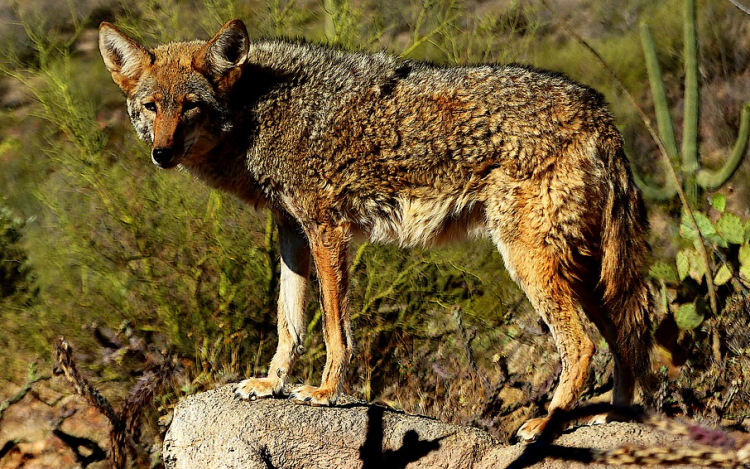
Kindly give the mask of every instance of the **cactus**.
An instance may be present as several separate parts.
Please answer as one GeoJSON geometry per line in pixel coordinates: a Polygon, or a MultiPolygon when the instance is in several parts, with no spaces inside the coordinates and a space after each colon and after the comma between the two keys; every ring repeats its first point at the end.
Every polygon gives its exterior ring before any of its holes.
{"type": "MultiPolygon", "coordinates": [[[[721,293],[724,300],[733,292],[745,291],[750,283],[750,218],[743,219],[728,210],[726,198],[723,194],[714,194],[711,199],[712,210],[717,211],[718,217],[698,211],[694,211],[695,225],[684,210],[678,234],[682,240],[680,244],[688,246],[678,251],[673,261],[658,261],[651,267],[649,275],[662,285],[662,302],[665,308],[669,308],[672,312],[679,328],[685,331],[692,330],[700,326],[705,318],[710,316],[705,299],[705,288],[710,288],[710,282],[717,287],[725,286],[721,293]],[[704,260],[699,248],[703,242],[708,243],[711,259],[719,265],[718,269],[711,269],[704,260]],[[677,289],[679,293],[672,304],[667,300],[666,287],[677,289]]],[[[712,305],[713,315],[718,314],[712,305]]]]}
{"type": "MultiPolygon", "coordinates": [[[[684,44],[685,94],[682,149],[679,154],[672,119],[670,113],[663,80],[656,54],[656,48],[647,22],[641,22],[641,37],[655,109],[659,134],[672,164],[681,169],[684,191],[689,204],[694,207],[698,201],[699,188],[703,190],[712,190],[720,187],[727,182],[742,161],[747,147],[750,128],[750,102],[745,103],[741,114],[739,134],[732,153],[721,169],[714,171],[700,167],[698,149],[698,131],[700,95],[699,95],[695,0],[684,0],[684,44]]],[[[668,182],[661,188],[653,187],[637,177],[637,181],[647,198],[665,200],[674,197],[677,191],[672,182],[668,182]]]]}

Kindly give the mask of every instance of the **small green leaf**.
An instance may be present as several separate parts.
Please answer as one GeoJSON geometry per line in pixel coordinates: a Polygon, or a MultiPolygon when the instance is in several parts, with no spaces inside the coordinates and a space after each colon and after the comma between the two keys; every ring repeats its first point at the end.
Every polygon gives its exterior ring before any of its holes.
{"type": "Polygon", "coordinates": [[[682,237],[688,240],[693,241],[698,239],[696,232],[693,227],[691,222],[686,212],[683,209],[683,213],[680,226],[679,232],[682,237]]]}
{"type": "Polygon", "coordinates": [[[695,303],[690,303],[686,304],[680,305],[675,315],[675,320],[678,327],[682,330],[692,330],[700,326],[703,321],[704,317],[697,309],[695,303]]]}
{"type": "Polygon", "coordinates": [[[716,224],[716,229],[720,236],[729,243],[736,244],[742,244],[744,240],[744,228],[739,217],[731,213],[724,213],[719,219],[716,224]]]}
{"type": "Polygon", "coordinates": [[[688,253],[690,268],[689,276],[701,285],[706,272],[706,267],[699,253],[694,250],[690,250],[688,253]]]}
{"type": "Polygon", "coordinates": [[[679,276],[679,280],[682,281],[686,278],[689,272],[690,268],[689,256],[688,255],[689,250],[682,250],[677,253],[676,260],[677,271],[679,276]]]}
{"type": "Polygon", "coordinates": [[[732,273],[725,263],[719,269],[715,276],[714,281],[715,285],[719,286],[724,284],[732,278],[732,273]]]}
{"type": "Polygon", "coordinates": [[[711,204],[718,212],[723,213],[726,207],[726,197],[722,194],[714,194],[711,198],[711,204]]]}
{"type": "Polygon", "coordinates": [[[684,249],[677,253],[677,256],[675,260],[677,264],[677,273],[681,280],[685,280],[685,277],[690,276],[692,279],[701,284],[703,283],[703,276],[706,275],[706,267],[703,263],[700,254],[693,249],[684,249]]]}
{"type": "Polygon", "coordinates": [[[745,241],[750,241],[750,219],[749,219],[745,221],[744,226],[744,237],[745,241]]]}
{"type": "MultiPolygon", "coordinates": [[[[694,210],[693,215],[700,231],[701,235],[705,238],[713,241],[717,233],[712,223],[705,214],[694,210]]],[[[683,212],[680,229],[680,234],[686,239],[693,241],[698,241],[698,237],[693,227],[693,225],[687,213],[683,209],[683,212]]]]}
{"type": "Polygon", "coordinates": [[[709,237],[715,234],[716,232],[713,224],[707,216],[701,212],[694,212],[694,216],[697,224],[701,232],[704,236],[709,237]]]}
{"type": "Polygon", "coordinates": [[[741,265],[750,267],[750,245],[747,241],[740,247],[738,255],[738,259],[741,265]]]}
{"type": "Polygon", "coordinates": [[[651,267],[649,271],[649,275],[654,279],[663,281],[669,283],[678,283],[678,276],[677,272],[673,266],[667,263],[663,262],[655,262],[651,267]]]}
{"type": "Polygon", "coordinates": [[[229,283],[226,274],[223,272],[221,272],[219,282],[219,295],[220,297],[224,297],[226,295],[228,288],[229,283]]]}

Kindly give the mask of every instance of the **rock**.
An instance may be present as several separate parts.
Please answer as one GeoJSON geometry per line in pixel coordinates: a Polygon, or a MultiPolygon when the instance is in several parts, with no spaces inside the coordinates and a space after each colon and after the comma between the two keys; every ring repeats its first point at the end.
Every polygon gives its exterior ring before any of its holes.
{"type": "MultiPolygon", "coordinates": [[[[232,384],[186,398],[176,407],[172,423],[165,437],[163,457],[166,469],[206,468],[405,468],[486,468],[505,467],[521,455],[526,445],[500,446],[497,440],[479,429],[448,424],[427,417],[407,414],[368,404],[346,396],[334,407],[314,407],[298,405],[286,400],[268,399],[249,402],[234,399],[232,384]]],[[[605,425],[581,427],[562,435],[555,443],[567,446],[604,449],[624,445],[673,444],[677,438],[635,423],[613,423],[605,425]]],[[[549,459],[531,467],[549,468],[602,467],[549,459]]]]}

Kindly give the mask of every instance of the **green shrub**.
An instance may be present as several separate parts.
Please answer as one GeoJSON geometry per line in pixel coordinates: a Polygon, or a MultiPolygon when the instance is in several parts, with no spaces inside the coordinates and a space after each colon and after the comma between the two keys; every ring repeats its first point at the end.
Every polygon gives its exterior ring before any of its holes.
{"type": "Polygon", "coordinates": [[[28,305],[32,300],[36,292],[35,283],[35,278],[28,260],[28,255],[22,243],[23,234],[28,222],[15,217],[8,208],[0,206],[0,300],[10,301],[10,297],[16,297],[16,301],[21,305],[28,305]],[[24,298],[19,301],[20,297],[24,298]]]}

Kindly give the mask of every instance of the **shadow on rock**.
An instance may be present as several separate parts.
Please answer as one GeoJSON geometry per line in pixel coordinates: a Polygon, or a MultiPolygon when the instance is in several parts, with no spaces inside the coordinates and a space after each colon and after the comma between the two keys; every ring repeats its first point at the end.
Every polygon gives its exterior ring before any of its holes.
{"type": "Polygon", "coordinates": [[[368,410],[368,423],[366,439],[364,443],[359,449],[360,457],[363,463],[363,469],[373,469],[387,466],[394,469],[404,468],[410,463],[415,461],[440,448],[440,441],[450,435],[430,440],[421,440],[417,431],[409,430],[404,434],[402,446],[396,450],[383,450],[383,441],[384,437],[383,426],[383,417],[386,409],[380,406],[371,406],[368,410]]]}

